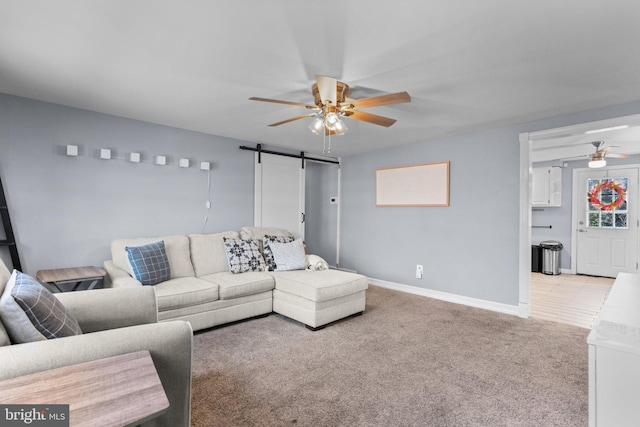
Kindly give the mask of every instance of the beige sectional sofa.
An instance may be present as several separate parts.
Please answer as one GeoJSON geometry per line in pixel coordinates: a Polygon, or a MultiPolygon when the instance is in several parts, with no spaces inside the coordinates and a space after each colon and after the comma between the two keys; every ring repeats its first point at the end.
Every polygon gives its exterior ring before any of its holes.
{"type": "Polygon", "coordinates": [[[235,274],[230,271],[225,250],[224,238],[253,239],[261,244],[265,236],[292,236],[288,231],[274,228],[243,227],[240,232],[230,231],[221,233],[166,236],[115,240],[111,244],[112,259],[103,263],[109,277],[106,287],[138,287],[143,285],[134,276],[125,248],[163,241],[170,270],[170,279],[154,285],[156,293],[159,321],[179,319],[189,321],[195,331],[231,322],[276,312],[305,324],[309,329],[317,329],[342,318],[364,312],[365,306],[365,292],[368,287],[367,277],[358,274],[334,270],[254,271],[235,274]]]}

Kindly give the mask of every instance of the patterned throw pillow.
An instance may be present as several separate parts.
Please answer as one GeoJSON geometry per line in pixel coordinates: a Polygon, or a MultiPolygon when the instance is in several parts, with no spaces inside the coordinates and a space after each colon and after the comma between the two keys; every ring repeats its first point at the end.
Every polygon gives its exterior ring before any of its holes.
{"type": "Polygon", "coordinates": [[[13,343],[23,343],[64,337],[82,334],[79,324],[71,315],[54,295],[41,284],[30,276],[14,270],[0,299],[0,317],[11,338],[13,343]]]}
{"type": "Polygon", "coordinates": [[[269,271],[275,271],[277,267],[271,248],[270,249],[269,244],[273,242],[280,243],[288,243],[294,241],[294,237],[290,236],[277,236],[265,235],[263,240],[263,244],[264,250],[263,249],[264,259],[266,264],[269,271]]]}
{"type": "Polygon", "coordinates": [[[302,239],[299,239],[292,242],[284,243],[271,242],[270,244],[277,267],[275,271],[301,270],[307,268],[306,257],[304,246],[302,239]]]}
{"type": "Polygon", "coordinates": [[[165,250],[164,241],[158,241],[146,245],[130,247],[125,248],[136,279],[144,285],[154,285],[170,279],[170,268],[165,250]]]}
{"type": "Polygon", "coordinates": [[[261,253],[255,240],[246,240],[224,237],[225,250],[230,270],[233,273],[241,273],[251,271],[265,271],[265,263],[261,253]]]}

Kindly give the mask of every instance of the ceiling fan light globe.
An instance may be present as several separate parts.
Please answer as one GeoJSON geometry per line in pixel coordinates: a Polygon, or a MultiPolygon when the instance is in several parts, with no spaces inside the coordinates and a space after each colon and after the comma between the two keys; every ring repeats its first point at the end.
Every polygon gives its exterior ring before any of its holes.
{"type": "Polygon", "coordinates": [[[346,131],[346,126],[345,126],[343,121],[339,119],[338,120],[334,126],[336,132],[344,132],[345,129],[346,131]]]}
{"type": "Polygon", "coordinates": [[[316,134],[320,134],[323,130],[324,126],[324,121],[320,118],[315,118],[310,125],[309,128],[312,132],[316,134]]]}
{"type": "Polygon", "coordinates": [[[327,127],[329,128],[331,127],[335,127],[340,121],[340,120],[337,114],[333,112],[331,112],[327,114],[325,119],[327,127]]]}
{"type": "Polygon", "coordinates": [[[588,166],[590,168],[601,168],[605,166],[606,166],[606,160],[604,159],[595,159],[597,160],[593,160],[589,161],[588,166]]]}

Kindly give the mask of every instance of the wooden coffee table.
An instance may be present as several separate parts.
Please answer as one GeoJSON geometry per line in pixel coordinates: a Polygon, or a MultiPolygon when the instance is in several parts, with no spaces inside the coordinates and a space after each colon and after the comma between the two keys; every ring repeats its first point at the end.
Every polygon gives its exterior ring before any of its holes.
{"type": "Polygon", "coordinates": [[[106,272],[104,269],[90,266],[79,267],[43,270],[39,270],[36,274],[36,278],[42,283],[46,284],[49,289],[53,292],[64,292],[99,288],[103,286],[103,282],[106,272]]]}
{"type": "Polygon", "coordinates": [[[0,403],[7,404],[46,405],[51,404],[69,404],[70,426],[99,427],[134,426],[160,415],[169,408],[169,403],[152,360],[148,351],[139,351],[45,371],[2,381],[0,383],[0,403]]]}

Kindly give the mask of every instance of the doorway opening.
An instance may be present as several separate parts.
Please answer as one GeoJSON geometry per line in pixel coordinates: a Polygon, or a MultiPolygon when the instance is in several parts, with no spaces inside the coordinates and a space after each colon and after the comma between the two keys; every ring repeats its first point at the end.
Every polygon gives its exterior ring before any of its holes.
{"type": "MultiPolygon", "coordinates": [[[[520,219],[520,316],[527,317],[536,311],[531,308],[534,299],[540,296],[539,289],[534,290],[532,283],[538,284],[540,276],[531,275],[531,243],[539,243],[540,235],[532,236],[534,221],[541,217],[532,215],[532,198],[531,179],[533,167],[543,165],[561,168],[563,172],[562,193],[563,200],[560,206],[537,208],[536,214],[544,210],[552,215],[545,218],[549,224],[539,228],[546,232],[545,240],[551,239],[560,241],[564,245],[560,270],[562,275],[548,278],[547,282],[552,281],[560,282],[563,274],[567,280],[578,272],[577,267],[578,227],[574,225],[578,203],[586,202],[586,190],[584,200],[577,201],[578,197],[572,197],[579,178],[573,178],[573,171],[581,169],[589,170],[588,164],[594,140],[604,140],[609,146],[615,146],[617,152],[629,154],[629,159],[607,159],[607,168],[629,168],[631,163],[640,164],[640,114],[530,133],[521,134],[520,179],[521,194],[520,201],[521,214],[520,219]]],[[[615,258],[620,259],[619,253],[625,252],[618,238],[613,240],[615,258]]],[[[631,257],[637,258],[638,239],[632,244],[631,257]]],[[[635,196],[637,209],[637,178],[633,178],[636,188],[631,190],[635,196]]],[[[587,285],[596,279],[591,280],[589,276],[585,276],[580,280],[587,285]]],[[[596,230],[589,229],[585,234],[594,235],[596,230]]],[[[604,225],[608,225],[608,217],[606,216],[604,225]]],[[[634,225],[637,234],[637,218],[634,225]]],[[[582,219],[587,214],[581,213],[582,219]]],[[[638,218],[636,213],[631,217],[638,218]]]]}

